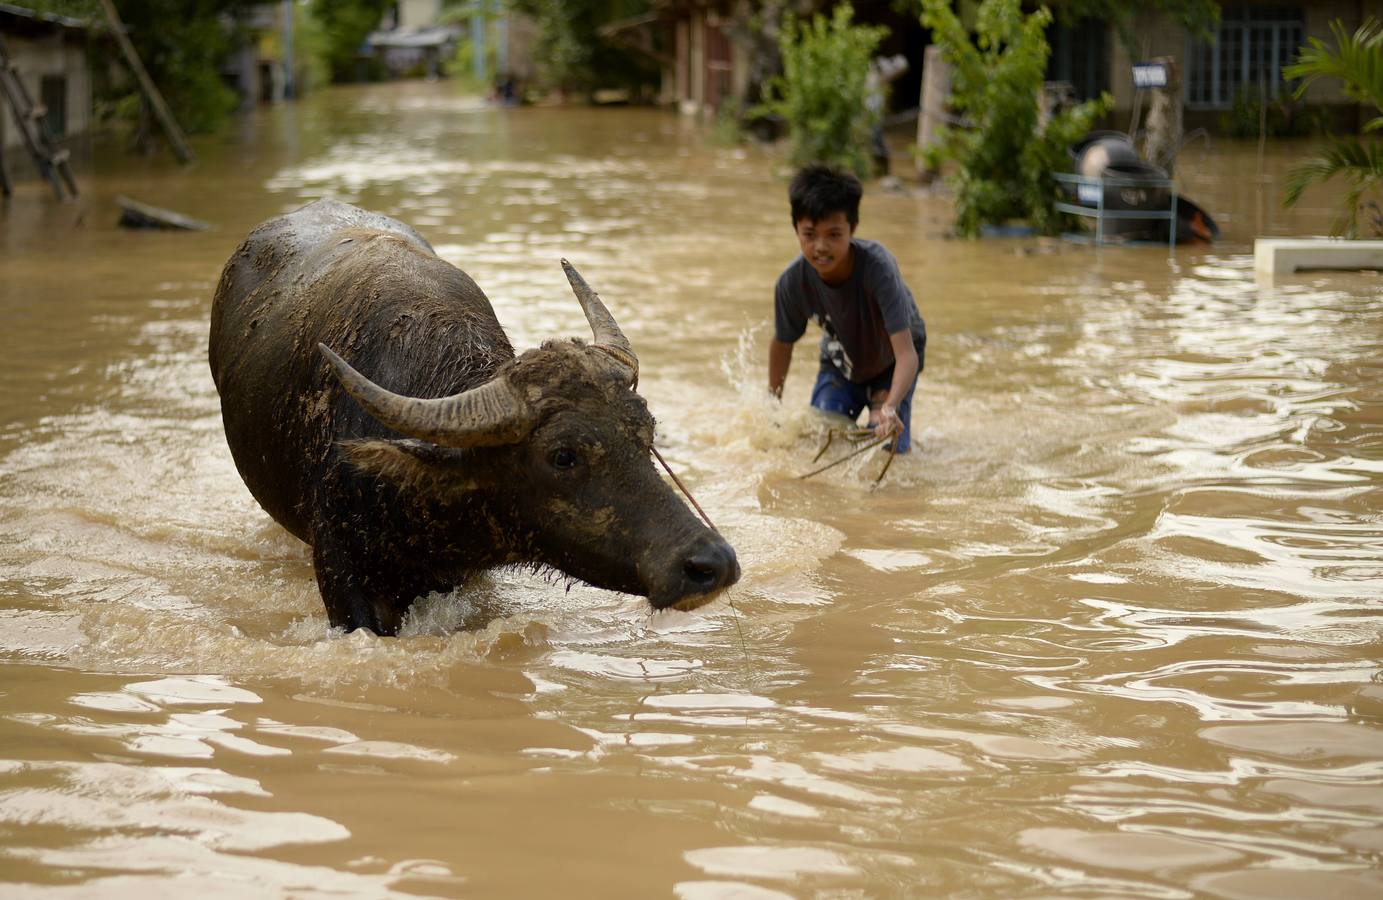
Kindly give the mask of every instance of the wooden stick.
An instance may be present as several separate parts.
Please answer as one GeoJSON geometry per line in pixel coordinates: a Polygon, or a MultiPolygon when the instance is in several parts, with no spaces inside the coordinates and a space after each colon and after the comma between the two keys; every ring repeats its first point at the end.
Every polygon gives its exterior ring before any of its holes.
{"type": "Polygon", "coordinates": [[[826,465],[802,475],[798,476],[799,481],[821,473],[830,469],[868,450],[880,445],[889,439],[889,437],[883,437],[864,445],[848,454],[826,465]]]}
{"type": "Polygon", "coordinates": [[[185,164],[195,162],[195,157],[177,123],[159,91],[152,81],[127,35],[122,22],[112,0],[100,0],[114,36],[138,82],[145,97],[153,108],[179,161],[185,164]]]}

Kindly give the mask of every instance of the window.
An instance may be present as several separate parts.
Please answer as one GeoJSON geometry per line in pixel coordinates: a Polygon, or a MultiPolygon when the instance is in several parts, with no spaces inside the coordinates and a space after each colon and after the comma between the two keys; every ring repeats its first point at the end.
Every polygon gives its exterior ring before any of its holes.
{"type": "Polygon", "coordinates": [[[1073,26],[1054,26],[1049,31],[1049,39],[1052,49],[1046,77],[1048,81],[1068,82],[1072,85],[1075,100],[1082,101],[1097,97],[1109,88],[1108,36],[1109,26],[1104,22],[1088,19],[1073,26]]]}
{"type": "Polygon", "coordinates": [[[44,75],[40,81],[40,101],[46,109],[44,120],[50,135],[55,138],[64,138],[67,132],[66,97],[67,80],[64,76],[44,75]]]}
{"type": "Polygon", "coordinates": [[[1187,106],[1203,108],[1228,108],[1241,92],[1250,91],[1256,100],[1261,90],[1271,99],[1277,96],[1287,88],[1282,76],[1282,69],[1293,61],[1305,38],[1304,17],[1300,7],[1279,7],[1227,5],[1223,8],[1221,21],[1215,42],[1192,41],[1188,50],[1187,106]]]}

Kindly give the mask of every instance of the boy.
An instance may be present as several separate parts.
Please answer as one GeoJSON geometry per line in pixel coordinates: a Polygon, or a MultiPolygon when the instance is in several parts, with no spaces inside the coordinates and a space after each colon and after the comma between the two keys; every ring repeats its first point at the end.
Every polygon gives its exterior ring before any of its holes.
{"type": "Polygon", "coordinates": [[[894,435],[897,453],[909,452],[912,395],[923,364],[926,340],[925,324],[891,254],[878,242],[854,238],[862,187],[855,175],[825,165],[810,165],[797,172],[789,188],[792,221],[802,252],[778,278],[775,290],[774,338],[770,343],[768,371],[769,391],[781,398],[794,344],[803,334],[809,317],[824,329],[820,350],[820,367],[810,401],[814,407],[855,419],[866,406],[870,409],[869,425],[880,438],[894,435]]]}

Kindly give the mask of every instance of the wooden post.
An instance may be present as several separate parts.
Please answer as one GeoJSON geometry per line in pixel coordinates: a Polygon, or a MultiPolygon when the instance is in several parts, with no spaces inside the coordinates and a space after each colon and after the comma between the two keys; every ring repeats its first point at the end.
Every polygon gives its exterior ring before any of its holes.
{"type": "Polygon", "coordinates": [[[925,50],[917,136],[918,155],[916,161],[918,175],[925,184],[935,179],[939,173],[928,168],[921,155],[926,149],[939,141],[939,134],[946,121],[949,105],[951,82],[951,67],[944,59],[940,45],[928,45],[925,50]]]}
{"type": "Polygon", "coordinates": [[[133,46],[129,40],[122,22],[112,0],[100,0],[113,34],[140,86],[142,92],[157,116],[177,158],[184,164],[195,161],[195,156],[157,88],[150,78],[133,46]]]}
{"type": "Polygon", "coordinates": [[[1181,86],[1176,62],[1173,57],[1161,57],[1151,60],[1165,66],[1167,73],[1167,83],[1165,87],[1150,89],[1151,97],[1147,119],[1143,153],[1145,159],[1164,168],[1170,177],[1173,173],[1183,134],[1183,110],[1181,86]]]}

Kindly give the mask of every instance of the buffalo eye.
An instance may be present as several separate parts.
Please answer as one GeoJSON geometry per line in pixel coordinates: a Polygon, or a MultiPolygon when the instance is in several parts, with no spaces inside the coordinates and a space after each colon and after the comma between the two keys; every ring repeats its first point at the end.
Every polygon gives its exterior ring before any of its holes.
{"type": "Polygon", "coordinates": [[[575,450],[565,447],[560,447],[553,451],[550,456],[550,462],[553,468],[560,470],[567,470],[575,467],[579,461],[579,457],[575,450]]]}

